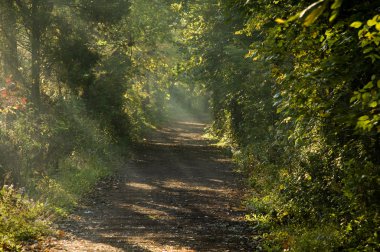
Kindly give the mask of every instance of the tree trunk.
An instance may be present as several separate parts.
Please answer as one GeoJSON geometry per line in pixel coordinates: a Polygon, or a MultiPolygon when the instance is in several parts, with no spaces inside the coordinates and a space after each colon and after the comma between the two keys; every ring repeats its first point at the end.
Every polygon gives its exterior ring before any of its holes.
{"type": "Polygon", "coordinates": [[[40,52],[41,28],[39,22],[39,10],[40,0],[33,0],[32,2],[31,19],[32,17],[31,32],[31,43],[32,65],[32,80],[31,95],[33,103],[39,108],[41,102],[40,99],[40,77],[41,67],[40,52]]]}
{"type": "Polygon", "coordinates": [[[0,27],[1,35],[1,39],[2,45],[1,49],[2,53],[2,66],[3,72],[6,77],[12,76],[17,81],[21,81],[21,77],[18,70],[19,66],[18,54],[17,49],[16,24],[16,13],[13,2],[12,0],[2,0],[0,3],[0,15],[1,29],[0,27]]]}

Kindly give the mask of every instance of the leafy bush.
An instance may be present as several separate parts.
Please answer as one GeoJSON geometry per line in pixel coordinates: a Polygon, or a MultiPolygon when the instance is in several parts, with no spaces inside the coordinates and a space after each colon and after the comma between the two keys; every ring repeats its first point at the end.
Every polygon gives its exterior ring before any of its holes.
{"type": "Polygon", "coordinates": [[[14,187],[4,186],[1,192],[0,212],[2,220],[0,229],[1,243],[5,250],[18,250],[23,242],[33,239],[37,239],[47,232],[47,226],[50,220],[49,212],[53,215],[65,215],[75,206],[83,195],[92,189],[93,185],[102,178],[112,173],[120,165],[119,150],[106,130],[102,130],[96,121],[87,116],[84,104],[78,99],[73,97],[63,102],[58,102],[55,106],[45,113],[37,113],[31,109],[14,114],[0,129],[1,149],[0,158],[1,166],[0,172],[5,179],[3,183],[14,184],[16,188],[22,188],[32,199],[38,199],[37,203],[18,193],[14,187]]]}
{"type": "Polygon", "coordinates": [[[49,227],[51,219],[51,214],[43,203],[34,201],[29,199],[21,191],[17,191],[13,186],[3,186],[0,192],[0,250],[11,251],[17,251],[21,250],[21,243],[33,240],[37,240],[43,236],[52,232],[49,227]]]}
{"type": "Polygon", "coordinates": [[[373,1],[362,1],[358,2],[341,0],[301,1],[284,0],[280,1],[226,1],[215,8],[210,0],[203,3],[193,3],[182,17],[190,24],[198,23],[203,29],[199,31],[189,24],[183,35],[189,48],[190,61],[199,58],[193,65],[192,74],[210,94],[215,119],[212,130],[222,141],[230,144],[236,162],[249,178],[253,193],[247,204],[253,211],[249,218],[263,233],[262,238],[265,250],[282,251],[332,251],[349,250],[377,251],[379,247],[380,170],[379,91],[378,72],[380,68],[379,43],[380,18],[378,14],[378,4],[373,1]]]}

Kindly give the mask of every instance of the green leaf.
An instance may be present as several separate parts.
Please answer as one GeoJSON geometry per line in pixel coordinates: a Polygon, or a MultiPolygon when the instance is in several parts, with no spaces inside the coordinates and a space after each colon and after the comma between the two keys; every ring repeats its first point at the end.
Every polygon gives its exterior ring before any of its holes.
{"type": "Polygon", "coordinates": [[[370,89],[374,87],[372,86],[374,86],[372,81],[368,82],[363,88],[364,89],[370,89]]]}
{"type": "Polygon", "coordinates": [[[336,9],[340,8],[342,4],[343,0],[335,0],[331,7],[331,9],[335,10],[336,9]]]}
{"type": "Polygon", "coordinates": [[[107,41],[103,40],[98,40],[96,44],[99,46],[103,46],[107,45],[107,41]]]}
{"type": "Polygon", "coordinates": [[[365,121],[369,120],[369,116],[365,115],[358,118],[360,119],[357,120],[361,121],[365,121]]]}
{"type": "Polygon", "coordinates": [[[377,107],[378,103],[377,101],[372,101],[369,105],[369,107],[373,108],[377,107]]]}
{"type": "Polygon", "coordinates": [[[372,20],[368,20],[367,23],[368,26],[371,27],[377,24],[377,22],[375,20],[371,19],[372,20]]]}
{"type": "Polygon", "coordinates": [[[365,54],[370,52],[373,51],[374,48],[373,47],[369,47],[367,48],[362,52],[365,54]]]}
{"type": "Polygon", "coordinates": [[[371,94],[367,92],[362,95],[362,99],[364,102],[368,102],[370,100],[371,96],[371,94]]]}
{"type": "Polygon", "coordinates": [[[377,83],[377,87],[380,88],[380,80],[378,80],[377,83]]]}
{"type": "Polygon", "coordinates": [[[286,20],[280,18],[276,18],[275,21],[275,22],[279,24],[283,24],[286,23],[286,20]]]}
{"type": "Polygon", "coordinates": [[[333,22],[335,20],[339,13],[339,10],[334,10],[331,15],[329,19],[329,22],[333,22]]]}
{"type": "Polygon", "coordinates": [[[302,23],[306,26],[309,26],[313,24],[319,17],[322,14],[326,7],[326,4],[321,4],[312,11],[305,19],[304,23],[302,23]]]}
{"type": "Polygon", "coordinates": [[[350,26],[350,27],[356,28],[360,28],[362,26],[362,22],[358,21],[353,22],[350,26]]]}
{"type": "Polygon", "coordinates": [[[348,232],[352,231],[352,227],[350,222],[347,226],[345,231],[348,232]]]}
{"type": "Polygon", "coordinates": [[[294,15],[289,18],[288,18],[287,22],[291,22],[299,18],[300,18],[300,13],[298,13],[294,15]]]}
{"type": "Polygon", "coordinates": [[[365,121],[369,119],[369,116],[365,115],[358,118],[360,119],[357,120],[361,121],[365,121]]]}
{"type": "Polygon", "coordinates": [[[299,16],[302,18],[305,14],[314,8],[320,6],[320,4],[321,4],[325,1],[323,0],[318,0],[320,1],[314,2],[314,3],[310,5],[301,12],[300,12],[299,16]]]}

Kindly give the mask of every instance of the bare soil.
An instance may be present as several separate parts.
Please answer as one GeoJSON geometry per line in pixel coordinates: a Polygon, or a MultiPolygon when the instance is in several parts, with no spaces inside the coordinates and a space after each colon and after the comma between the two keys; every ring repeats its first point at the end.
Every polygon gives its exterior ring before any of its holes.
{"type": "Polygon", "coordinates": [[[210,146],[208,141],[201,137],[205,126],[202,122],[177,121],[152,133],[145,142],[137,148],[134,156],[116,176],[99,183],[85,205],[79,208],[69,219],[60,225],[62,237],[47,251],[161,251],[256,251],[252,238],[254,231],[244,220],[245,213],[240,201],[242,196],[239,176],[234,172],[231,161],[222,149],[210,146]]]}

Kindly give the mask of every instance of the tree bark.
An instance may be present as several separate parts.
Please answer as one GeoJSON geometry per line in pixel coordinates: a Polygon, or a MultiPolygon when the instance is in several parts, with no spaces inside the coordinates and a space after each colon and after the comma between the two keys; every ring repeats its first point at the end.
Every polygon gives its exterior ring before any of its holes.
{"type": "Polygon", "coordinates": [[[32,17],[31,24],[31,43],[32,65],[32,80],[31,95],[33,103],[39,108],[41,102],[40,93],[40,83],[41,61],[40,57],[41,39],[41,28],[39,22],[39,16],[40,0],[32,0],[31,19],[32,17]]]}
{"type": "Polygon", "coordinates": [[[11,74],[16,81],[21,81],[21,77],[18,70],[19,66],[18,54],[17,49],[17,39],[16,12],[14,6],[13,0],[2,0],[0,3],[0,17],[1,25],[0,29],[1,33],[1,39],[2,45],[1,49],[2,53],[2,69],[5,76],[9,77],[11,74]]]}

